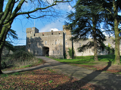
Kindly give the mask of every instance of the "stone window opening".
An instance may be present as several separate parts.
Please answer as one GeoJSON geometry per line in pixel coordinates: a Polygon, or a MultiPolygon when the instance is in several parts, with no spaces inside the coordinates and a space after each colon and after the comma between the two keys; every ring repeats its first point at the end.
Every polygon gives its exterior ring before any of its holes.
{"type": "Polygon", "coordinates": [[[41,35],[44,36],[44,33],[41,35]]]}
{"type": "Polygon", "coordinates": [[[52,34],[53,36],[53,31],[52,34]]]}
{"type": "Polygon", "coordinates": [[[30,48],[30,45],[28,45],[28,48],[30,48]]]}
{"type": "Polygon", "coordinates": [[[57,41],[55,41],[55,46],[57,43],[57,41]]]}
{"type": "Polygon", "coordinates": [[[45,41],[45,46],[47,43],[47,41],[45,41]]]}
{"type": "Polygon", "coordinates": [[[81,46],[81,43],[79,43],[79,46],[81,46]]]}

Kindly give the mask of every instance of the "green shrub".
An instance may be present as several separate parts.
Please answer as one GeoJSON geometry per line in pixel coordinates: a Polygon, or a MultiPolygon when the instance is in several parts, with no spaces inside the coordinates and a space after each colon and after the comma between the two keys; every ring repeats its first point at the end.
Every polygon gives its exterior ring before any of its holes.
{"type": "Polygon", "coordinates": [[[1,62],[1,68],[3,69],[7,67],[6,63],[5,62],[1,62]]]}
{"type": "Polygon", "coordinates": [[[14,52],[11,56],[11,59],[22,61],[24,61],[34,58],[33,54],[32,53],[21,50],[19,51],[14,52]]]}
{"type": "MultiPolygon", "coordinates": [[[[71,48],[67,48],[69,49],[68,53],[71,58],[72,56],[72,49],[71,48]]],[[[73,51],[73,55],[75,53],[74,49],[73,51]]]]}
{"type": "MultiPolygon", "coordinates": [[[[40,64],[41,62],[41,60],[39,60],[32,55],[34,54],[21,50],[19,51],[14,52],[11,56],[10,54],[9,57],[3,58],[2,57],[2,62],[4,62],[5,62],[8,67],[10,66],[11,68],[11,66],[14,67],[12,66],[18,67],[27,66],[28,65],[32,65],[39,62],[40,64]]],[[[5,68],[5,64],[3,63],[2,63],[3,68],[5,68]]]]}

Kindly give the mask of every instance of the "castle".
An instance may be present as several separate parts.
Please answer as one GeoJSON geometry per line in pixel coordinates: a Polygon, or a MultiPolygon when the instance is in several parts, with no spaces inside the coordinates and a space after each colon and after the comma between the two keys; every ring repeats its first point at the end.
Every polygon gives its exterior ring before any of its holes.
{"type": "MultiPolygon", "coordinates": [[[[26,31],[26,49],[27,51],[32,53],[37,56],[37,55],[44,56],[45,56],[45,55],[54,57],[63,58],[66,56],[68,57],[66,58],[70,58],[68,52],[69,48],[72,48],[72,44],[73,44],[73,47],[75,53],[73,54],[76,56],[81,56],[94,55],[94,51],[92,46],[92,48],[89,48],[82,52],[78,52],[78,47],[82,46],[82,45],[87,43],[87,42],[92,40],[93,39],[85,40],[86,41],[82,40],[78,41],[79,42],[73,41],[74,42],[72,43],[72,40],[69,39],[72,37],[71,33],[69,29],[67,29],[67,26],[63,26],[63,31],[55,31],[51,30],[50,32],[38,32],[40,31],[36,28],[35,27],[31,28],[27,28],[26,31]]],[[[104,42],[106,45],[110,44],[113,48],[114,46],[113,39],[109,38],[104,42]]],[[[106,50],[98,50],[98,55],[104,55],[108,54],[108,51],[106,50]]]]}

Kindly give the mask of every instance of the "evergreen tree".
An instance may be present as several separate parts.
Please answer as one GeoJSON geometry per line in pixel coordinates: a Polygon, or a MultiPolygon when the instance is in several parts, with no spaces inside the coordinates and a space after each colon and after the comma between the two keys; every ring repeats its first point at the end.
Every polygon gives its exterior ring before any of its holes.
{"type": "Polygon", "coordinates": [[[107,13],[106,15],[107,21],[108,25],[109,24],[113,27],[114,31],[115,39],[115,60],[116,64],[120,64],[120,46],[119,48],[120,42],[120,37],[121,39],[120,34],[121,31],[118,27],[121,21],[121,15],[120,15],[117,13],[121,11],[121,0],[99,0],[102,1],[103,5],[103,7],[107,13]]]}
{"type": "Polygon", "coordinates": [[[10,51],[10,50],[15,51],[15,49],[12,43],[12,39],[18,39],[17,35],[15,30],[10,29],[8,32],[7,37],[7,39],[5,41],[4,47],[10,51]],[[11,40],[8,40],[9,39],[11,40]]]}
{"type": "Polygon", "coordinates": [[[93,39],[93,42],[91,42],[91,41],[87,43],[88,44],[82,46],[79,50],[81,50],[85,48],[94,46],[94,60],[97,61],[98,61],[97,50],[99,46],[100,48],[103,44],[104,39],[105,41],[105,35],[103,34],[99,28],[100,26],[100,22],[103,20],[104,14],[103,10],[102,5],[98,0],[78,0],[75,6],[74,5],[75,11],[76,12],[72,12],[72,13],[68,15],[68,19],[69,19],[71,23],[69,24],[72,29],[72,33],[74,36],[73,40],[74,39],[79,40],[81,39],[86,40],[90,35],[93,39]]]}

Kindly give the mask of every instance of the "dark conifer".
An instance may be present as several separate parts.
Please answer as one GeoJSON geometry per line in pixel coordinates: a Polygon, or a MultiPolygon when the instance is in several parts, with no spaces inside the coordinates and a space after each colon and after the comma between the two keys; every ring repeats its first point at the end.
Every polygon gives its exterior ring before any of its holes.
{"type": "Polygon", "coordinates": [[[103,41],[105,40],[105,36],[102,32],[100,28],[100,22],[102,22],[104,15],[104,8],[102,7],[102,3],[101,3],[97,0],[78,0],[75,6],[74,5],[75,11],[68,15],[68,19],[69,19],[71,23],[69,23],[70,27],[72,27],[72,33],[74,36],[74,38],[72,39],[78,40],[82,39],[85,40],[89,38],[89,36],[91,36],[93,40],[94,41],[91,41],[79,48],[80,51],[83,50],[88,47],[91,48],[93,45],[94,47],[94,60],[97,61],[98,61],[97,50],[97,49],[103,45],[103,41]]]}

